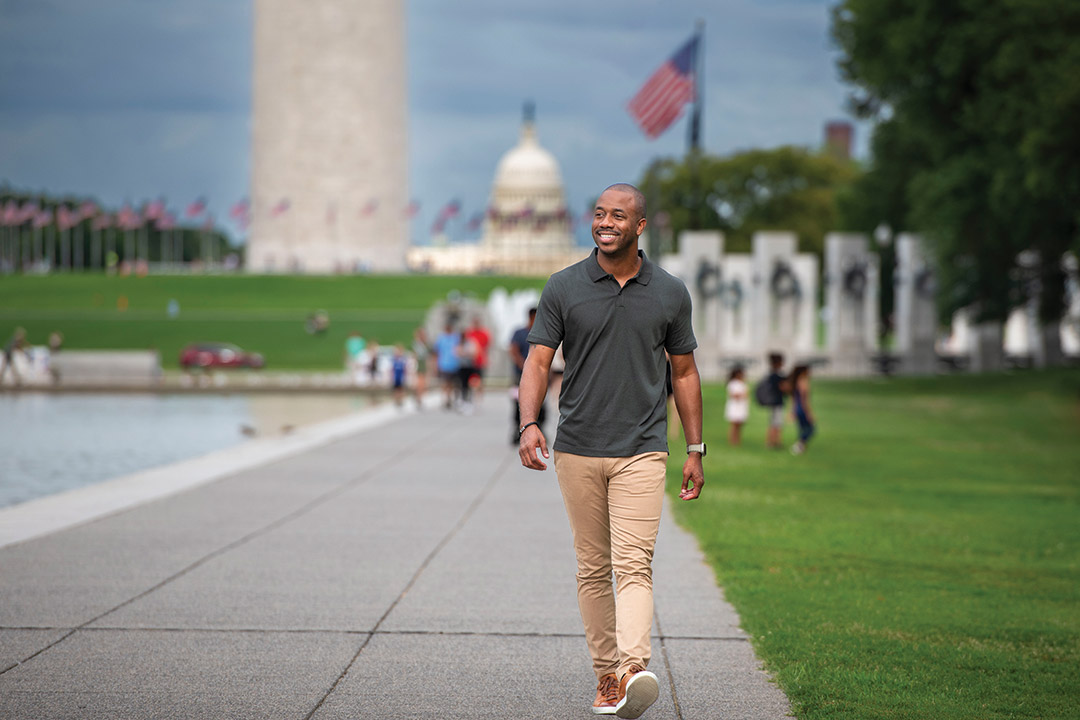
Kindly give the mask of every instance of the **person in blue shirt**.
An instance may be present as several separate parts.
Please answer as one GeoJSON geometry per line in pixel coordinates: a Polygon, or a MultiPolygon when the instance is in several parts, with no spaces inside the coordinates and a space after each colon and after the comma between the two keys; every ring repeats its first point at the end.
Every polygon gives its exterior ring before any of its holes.
{"type": "Polygon", "coordinates": [[[448,323],[441,334],[436,338],[435,349],[438,370],[445,394],[445,409],[452,409],[454,405],[454,397],[455,389],[458,385],[460,362],[461,334],[455,331],[453,325],[448,323]]]}
{"type": "Polygon", "coordinates": [[[408,358],[401,344],[397,344],[394,349],[391,362],[392,382],[392,388],[395,404],[399,406],[403,404],[406,387],[406,380],[408,364],[408,358]]]}

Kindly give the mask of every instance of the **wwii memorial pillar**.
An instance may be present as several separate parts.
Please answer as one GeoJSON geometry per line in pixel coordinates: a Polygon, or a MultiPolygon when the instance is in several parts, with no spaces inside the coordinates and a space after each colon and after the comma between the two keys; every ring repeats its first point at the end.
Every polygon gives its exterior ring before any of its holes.
{"type": "Polygon", "coordinates": [[[252,221],[246,265],[251,272],[295,272],[318,273],[403,270],[407,244],[407,121],[404,4],[401,0],[254,0],[253,143],[251,193],[252,221]]]}

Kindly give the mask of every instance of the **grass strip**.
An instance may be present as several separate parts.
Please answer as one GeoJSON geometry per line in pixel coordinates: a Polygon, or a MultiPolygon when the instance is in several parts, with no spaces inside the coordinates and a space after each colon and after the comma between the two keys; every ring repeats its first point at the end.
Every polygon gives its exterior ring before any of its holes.
{"type": "Polygon", "coordinates": [[[454,292],[484,300],[498,286],[508,291],[543,288],[544,278],[488,276],[358,276],[154,275],[146,277],[123,277],[89,273],[46,276],[10,276],[0,279],[0,342],[6,341],[17,325],[26,328],[31,344],[44,344],[51,331],[61,331],[67,349],[159,349],[164,368],[176,368],[181,347],[193,342],[231,342],[265,355],[268,369],[341,369],[345,337],[353,331],[382,344],[411,343],[413,330],[422,323],[430,307],[454,292]],[[305,319],[316,310],[325,310],[332,321],[329,330],[316,336],[305,333],[305,319]],[[172,318],[168,313],[169,302],[176,300],[180,313],[172,318]]]}
{"type": "MultiPolygon", "coordinates": [[[[858,381],[815,381],[812,394],[820,431],[803,457],[764,449],[765,413],[755,407],[741,448],[727,447],[722,387],[706,387],[706,488],[699,502],[675,503],[677,519],[695,534],[761,656],[803,720],[831,718],[1080,718],[1080,372],[1056,371],[1004,375],[858,381]]],[[[673,453],[668,488],[677,493],[682,457],[673,453]]]]}

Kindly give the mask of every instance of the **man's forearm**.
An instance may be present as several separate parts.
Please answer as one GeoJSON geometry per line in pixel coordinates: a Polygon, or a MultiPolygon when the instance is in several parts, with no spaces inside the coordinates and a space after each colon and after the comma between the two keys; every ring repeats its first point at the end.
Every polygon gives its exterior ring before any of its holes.
{"type": "Polygon", "coordinates": [[[695,371],[684,376],[672,379],[672,385],[675,403],[684,432],[685,439],[688,444],[696,444],[702,442],[703,407],[699,374],[695,371]]]}
{"type": "Polygon", "coordinates": [[[548,386],[548,370],[526,358],[519,387],[519,401],[520,415],[522,424],[537,420],[548,386]]]}

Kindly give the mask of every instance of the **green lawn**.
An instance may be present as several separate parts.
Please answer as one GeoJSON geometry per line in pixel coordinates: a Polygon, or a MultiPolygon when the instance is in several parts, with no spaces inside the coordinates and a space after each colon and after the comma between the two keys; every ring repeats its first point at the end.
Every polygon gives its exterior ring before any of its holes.
{"type": "Polygon", "coordinates": [[[828,718],[1077,718],[1080,706],[1080,372],[1064,371],[1009,375],[814,383],[813,398],[820,429],[804,457],[764,449],[765,415],[759,408],[752,414],[742,448],[727,447],[722,388],[706,388],[706,439],[710,442],[704,495],[697,503],[676,503],[678,519],[695,533],[762,657],[804,720],[828,718]]]}
{"type": "Polygon", "coordinates": [[[268,369],[328,369],[341,367],[344,339],[353,329],[384,344],[408,341],[430,307],[453,291],[485,299],[493,288],[542,288],[543,278],[480,276],[350,276],[328,277],[286,276],[176,276],[120,277],[95,274],[44,276],[9,276],[0,278],[0,343],[19,325],[27,329],[32,344],[44,344],[50,332],[57,329],[64,334],[66,349],[159,349],[166,368],[176,367],[179,350],[188,343],[199,341],[227,341],[265,354],[268,369]],[[315,310],[327,310],[332,321],[326,334],[311,336],[304,331],[304,320],[315,310]],[[166,312],[170,301],[176,299],[181,312],[173,319],[166,312]]]}

